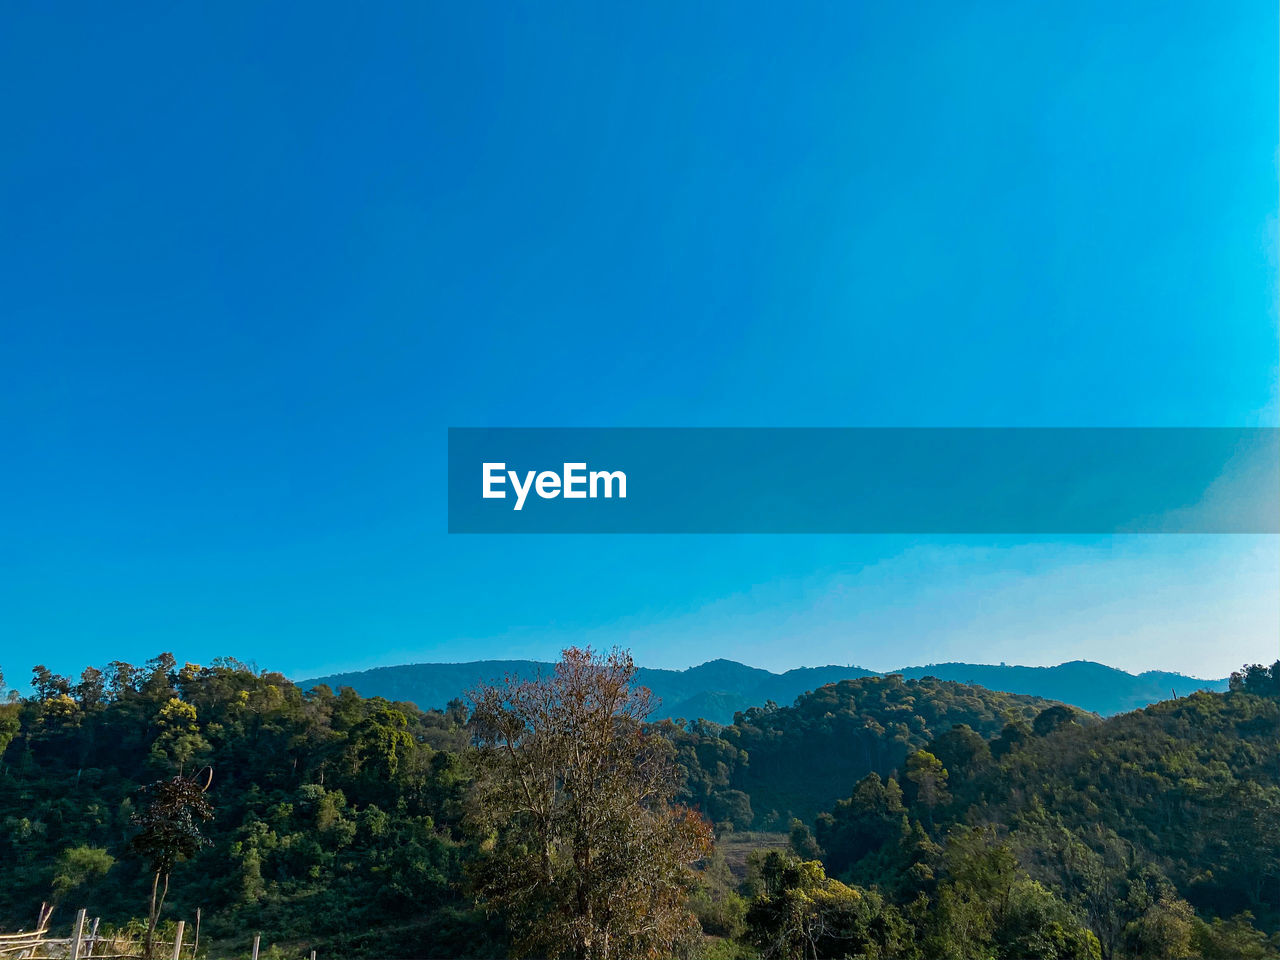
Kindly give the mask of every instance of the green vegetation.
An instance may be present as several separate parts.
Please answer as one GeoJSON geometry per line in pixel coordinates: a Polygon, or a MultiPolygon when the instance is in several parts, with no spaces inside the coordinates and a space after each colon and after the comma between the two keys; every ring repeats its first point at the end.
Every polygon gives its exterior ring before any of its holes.
{"type": "Polygon", "coordinates": [[[145,921],[158,862],[132,842],[147,835],[147,784],[171,782],[177,774],[210,765],[216,773],[207,795],[214,817],[198,826],[207,842],[176,851],[163,917],[191,917],[203,907],[202,946],[244,954],[255,930],[298,955],[304,946],[329,955],[505,955],[507,947],[502,925],[477,910],[465,889],[463,867],[478,843],[463,827],[464,802],[471,782],[465,709],[460,703],[443,712],[422,713],[413,707],[320,688],[305,694],[279,674],[257,672],[232,661],[180,668],[167,654],[140,668],[121,663],[85,671],[78,683],[36,668],[32,697],[0,705],[0,731],[11,730],[0,768],[0,860],[10,867],[0,888],[0,924],[8,930],[31,927],[42,900],[59,905],[53,922],[66,929],[77,906],[118,924],[133,916],[145,921]]]}
{"type": "Polygon", "coordinates": [[[1037,698],[998,692],[930,678],[909,680],[894,675],[841,681],[800,697],[792,707],[765,706],[749,709],[726,727],[702,721],[681,725],[666,721],[660,727],[677,746],[679,759],[687,774],[685,800],[702,809],[713,822],[739,829],[787,830],[792,817],[809,820],[849,792],[855,782],[872,771],[886,777],[904,763],[909,753],[926,745],[932,737],[962,723],[986,736],[995,736],[1011,721],[1028,721],[1054,704],[1037,698]]]}
{"type": "Polygon", "coordinates": [[[928,678],[865,677],[823,687],[787,706],[748,709],[726,727],[704,721],[647,723],[649,696],[634,687],[630,659],[570,651],[557,674],[516,684],[491,684],[437,712],[321,686],[305,692],[281,676],[225,660],[203,668],[161,656],[140,668],[117,662],[73,680],[36,667],[31,696],[0,701],[0,860],[10,867],[0,891],[0,927],[29,928],[44,901],[63,927],[80,905],[136,938],[203,909],[201,947],[212,957],[243,956],[255,931],[282,956],[500,956],[524,952],[569,956],[836,957],[969,959],[1280,958],[1280,665],[1242,669],[1225,693],[1199,693],[1105,720],[1061,704],[928,678]],[[717,825],[714,849],[699,814],[717,825]]]}
{"type": "Polygon", "coordinates": [[[946,732],[906,759],[901,778],[870,774],[829,812],[817,817],[814,836],[828,870],[848,882],[866,884],[905,909],[926,900],[933,907],[921,933],[929,955],[945,956],[944,943],[968,943],[957,956],[1083,956],[1084,945],[1072,931],[1087,928],[1102,957],[1280,956],[1280,702],[1280,667],[1253,667],[1234,677],[1229,695],[1198,693],[1097,724],[1058,706],[1038,715],[1032,724],[1011,723],[991,742],[963,725],[946,732]],[[1037,943],[1026,938],[1026,917],[1002,915],[996,906],[1032,910],[1037,943]],[[1055,926],[1067,940],[1039,942],[1055,926]],[[942,923],[941,936],[928,929],[942,923]]]}
{"type": "MultiPolygon", "coordinates": [[[[906,667],[890,672],[908,679],[935,678],[1063,702],[1105,716],[1140,708],[1177,694],[1186,695],[1200,689],[1226,692],[1228,679],[1204,680],[1174,673],[1151,671],[1135,675],[1091,661],[1075,661],[1047,667],[972,664],[957,662],[906,667]]],[[[770,701],[787,705],[803,694],[829,684],[881,674],[855,666],[802,667],[778,674],[721,658],[684,670],[638,668],[636,678],[661,700],[651,719],[701,719],[723,724],[732,723],[736,714],[770,701]]],[[[394,665],[300,681],[304,689],[320,683],[336,690],[348,685],[364,696],[411,702],[425,709],[442,706],[481,683],[492,682],[508,675],[530,676],[551,670],[552,664],[526,660],[394,665]]]]}

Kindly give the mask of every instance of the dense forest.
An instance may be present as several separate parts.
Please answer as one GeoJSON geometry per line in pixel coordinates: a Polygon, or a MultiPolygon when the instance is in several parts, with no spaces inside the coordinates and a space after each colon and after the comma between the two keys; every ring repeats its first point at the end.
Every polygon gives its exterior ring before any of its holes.
{"type": "MultiPolygon", "coordinates": [[[[798,837],[838,878],[879,889],[903,905],[925,896],[942,911],[979,912],[1029,890],[1089,929],[1103,957],[1261,957],[1277,955],[1280,921],[1280,667],[1279,663],[1269,669],[1253,667],[1234,677],[1230,694],[1197,693],[1095,724],[1058,706],[1039,714],[1030,725],[1013,721],[992,741],[963,726],[948,731],[908,758],[896,777],[869,775],[798,837]]],[[[1019,944],[1018,917],[984,916],[970,927],[970,955],[1021,949],[1041,956],[1046,948],[1019,944]]]]}
{"type": "MultiPolygon", "coordinates": [[[[871,772],[886,776],[901,766],[907,755],[956,725],[966,725],[985,738],[996,737],[1009,721],[1028,721],[1055,704],[1038,698],[1004,693],[932,678],[910,681],[895,675],[840,681],[801,696],[788,708],[770,703],[738,714],[731,726],[700,721],[658,726],[677,747],[681,764],[688,774],[686,798],[716,822],[727,822],[737,829],[781,829],[796,817],[809,820],[848,792],[849,786],[871,772]]],[[[1086,723],[1086,715],[1071,711],[1086,723]]]]}
{"type": "Polygon", "coordinates": [[[464,708],[431,714],[346,692],[302,691],[277,673],[257,673],[231,660],[206,667],[182,666],[166,654],[138,668],[122,663],[85,671],[78,683],[36,669],[31,697],[2,707],[0,746],[6,746],[0,778],[0,860],[12,866],[0,891],[0,920],[7,929],[31,925],[42,900],[55,901],[69,925],[69,909],[82,906],[110,921],[145,916],[151,877],[129,846],[141,785],[208,764],[215,770],[210,795],[216,814],[205,830],[209,844],[175,871],[167,913],[188,917],[203,906],[205,938],[243,953],[254,930],[272,941],[319,946],[326,953],[392,955],[421,955],[424,942],[441,955],[503,955],[501,928],[474,910],[462,889],[462,864],[474,850],[474,839],[464,834],[462,806],[468,783],[464,708]]]}
{"type": "MultiPolygon", "coordinates": [[[[636,723],[626,739],[635,767],[673,776],[657,793],[637,791],[631,808],[599,815],[637,819],[658,793],[670,818],[651,821],[646,837],[677,823],[697,864],[687,876],[676,861],[664,867],[664,910],[696,917],[695,936],[670,952],[709,957],[1205,958],[1280,957],[1280,663],[1241,670],[1226,693],[1198,693],[1104,720],[1066,705],[928,678],[869,677],[821,687],[786,707],[753,707],[723,726],[704,721],[636,723]],[[700,847],[703,821],[715,827],[715,847],[700,847]],[[740,864],[725,854],[751,848],[740,864]]],[[[211,957],[244,956],[255,931],[277,956],[506,956],[535,941],[510,912],[517,901],[533,912],[540,901],[498,896],[491,881],[504,853],[517,864],[531,821],[476,814],[501,785],[493,764],[505,692],[431,711],[320,685],[305,692],[281,676],[227,660],[203,668],[163,655],[140,667],[117,662],[70,679],[36,667],[27,698],[11,693],[0,706],[0,861],[10,867],[0,894],[0,930],[30,928],[42,901],[55,904],[55,924],[67,924],[78,906],[121,927],[145,925],[155,875],[137,843],[154,785],[213,770],[206,796],[213,818],[198,825],[200,839],[174,867],[160,922],[203,912],[201,952],[211,957]]],[[[581,936],[575,953],[601,957],[598,939],[581,936]]],[[[561,734],[559,756],[580,755],[561,734]]],[[[603,730],[586,715],[573,730],[603,730]]]]}

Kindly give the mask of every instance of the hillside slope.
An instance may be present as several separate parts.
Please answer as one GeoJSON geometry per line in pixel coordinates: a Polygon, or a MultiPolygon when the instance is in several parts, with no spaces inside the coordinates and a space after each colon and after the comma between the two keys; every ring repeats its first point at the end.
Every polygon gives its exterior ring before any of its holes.
{"type": "Polygon", "coordinates": [[[1082,723],[1098,722],[1096,718],[1040,698],[998,692],[934,678],[908,679],[892,675],[840,681],[800,696],[792,707],[752,708],[739,715],[731,725],[665,723],[661,727],[677,747],[678,759],[686,774],[685,799],[717,823],[730,823],[737,829],[786,829],[792,817],[808,819],[849,792],[856,781],[873,771],[885,777],[900,767],[908,754],[962,723],[987,739],[994,738],[1010,722],[1029,722],[1051,707],[1077,715],[1082,723]]]}
{"type": "MultiPolygon", "coordinates": [[[[931,677],[1064,702],[1105,717],[1197,690],[1225,691],[1228,680],[1203,680],[1174,673],[1154,671],[1135,675],[1091,661],[1075,661],[1049,667],[948,663],[909,667],[894,671],[909,679],[931,677]]],[[[779,674],[721,658],[684,670],[640,668],[637,678],[661,699],[662,705],[655,718],[704,719],[723,724],[732,723],[735,713],[771,702],[784,705],[825,684],[881,674],[855,666],[802,667],[779,674]]],[[[412,702],[424,709],[439,709],[480,682],[497,680],[509,673],[527,675],[550,668],[548,664],[527,660],[398,665],[320,677],[299,682],[304,689],[324,684],[335,690],[348,685],[363,696],[412,702]]]]}
{"type": "MultiPolygon", "coordinates": [[[[892,931],[915,925],[921,950],[892,956],[1099,957],[1046,950],[1040,940],[1086,924],[1111,960],[1160,960],[1170,956],[1279,960],[1280,949],[1280,663],[1242,671],[1227,694],[1195,694],[1104,720],[1043,699],[930,678],[865,677],[822,686],[789,707],[751,707],[731,725],[663,722],[651,728],[669,737],[684,773],[684,797],[721,825],[779,827],[831,874],[866,887],[865,905],[892,931]],[[987,938],[959,953],[945,949],[961,929],[987,938]],[[791,815],[812,823],[813,834],[789,830],[791,815]]],[[[0,893],[0,928],[17,929],[59,889],[53,927],[66,930],[79,906],[120,924],[146,910],[152,876],[130,845],[141,785],[209,764],[217,772],[208,796],[216,816],[201,828],[211,843],[174,871],[165,917],[203,916],[202,941],[217,956],[245,955],[247,930],[280,948],[274,955],[479,957],[508,955],[510,946],[498,916],[478,908],[465,879],[489,840],[467,815],[475,770],[464,710],[422,714],[411,706],[318,689],[304,693],[282,676],[225,660],[201,668],[165,654],[138,668],[120,661],[71,679],[38,670],[30,697],[0,700],[0,861],[11,867],[0,893]]],[[[743,837],[736,863],[782,838],[776,833],[743,837]]],[[[741,665],[710,665],[728,676],[741,665]]]]}
{"type": "MultiPolygon", "coordinates": [[[[1020,868],[1056,891],[1089,922],[1107,955],[1139,952],[1135,941],[1155,932],[1138,915],[1152,904],[1163,905],[1161,930],[1190,932],[1189,912],[1178,905],[1184,900],[1202,916],[1234,921],[1200,933],[1222,942],[1212,949],[1163,955],[1271,957],[1280,945],[1280,664],[1237,678],[1228,694],[1200,692],[1094,723],[1057,715],[1029,726],[1013,723],[993,742],[963,730],[951,730],[924,747],[936,767],[928,793],[909,763],[892,778],[868,777],[816,821],[816,839],[831,873],[914,898],[920,891],[919,877],[946,868],[944,848],[973,828],[995,828],[993,836],[1020,868]],[[1273,936],[1269,949],[1253,927],[1273,936]]],[[[916,771],[930,768],[917,760],[916,771]]]]}

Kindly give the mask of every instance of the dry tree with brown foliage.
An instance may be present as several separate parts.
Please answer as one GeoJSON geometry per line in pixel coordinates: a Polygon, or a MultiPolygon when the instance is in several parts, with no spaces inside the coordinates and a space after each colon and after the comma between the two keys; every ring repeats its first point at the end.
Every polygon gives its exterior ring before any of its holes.
{"type": "Polygon", "coordinates": [[[649,689],[632,686],[636,669],[629,654],[616,650],[604,656],[571,647],[549,675],[482,686],[472,693],[472,732],[482,760],[473,793],[474,822],[489,838],[473,876],[482,903],[506,916],[519,954],[604,960],[614,957],[670,956],[698,937],[699,928],[687,905],[692,865],[709,853],[713,835],[698,813],[672,802],[681,781],[668,742],[643,728],[656,703],[649,689]]]}

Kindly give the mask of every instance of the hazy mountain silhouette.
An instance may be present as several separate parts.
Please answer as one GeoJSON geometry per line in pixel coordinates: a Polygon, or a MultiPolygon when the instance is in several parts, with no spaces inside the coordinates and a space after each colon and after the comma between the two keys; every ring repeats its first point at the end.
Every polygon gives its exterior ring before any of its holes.
{"type": "MultiPolygon", "coordinates": [[[[1104,716],[1119,713],[1198,690],[1226,691],[1228,679],[1205,680],[1163,671],[1150,671],[1135,675],[1091,661],[1073,661],[1050,667],[946,663],[891,670],[908,678],[932,677],[984,686],[988,689],[1058,700],[1104,716]]],[[[669,717],[731,723],[734,713],[770,701],[787,706],[802,694],[832,682],[880,674],[855,666],[827,666],[798,668],[779,674],[720,658],[685,670],[639,668],[638,679],[663,701],[654,718],[669,717]]],[[[325,684],[336,690],[347,685],[363,696],[413,702],[422,709],[441,708],[480,682],[500,680],[507,675],[529,676],[551,668],[551,664],[527,660],[492,660],[461,663],[423,663],[382,667],[299,681],[304,688],[325,684]]]]}

